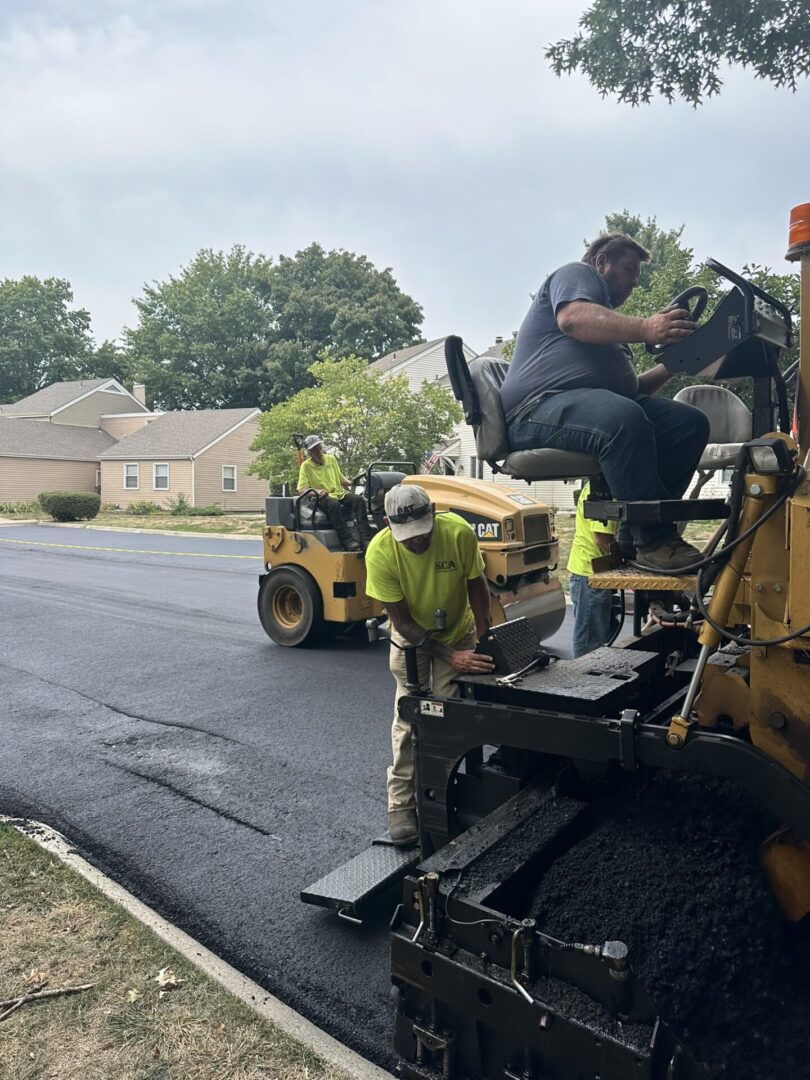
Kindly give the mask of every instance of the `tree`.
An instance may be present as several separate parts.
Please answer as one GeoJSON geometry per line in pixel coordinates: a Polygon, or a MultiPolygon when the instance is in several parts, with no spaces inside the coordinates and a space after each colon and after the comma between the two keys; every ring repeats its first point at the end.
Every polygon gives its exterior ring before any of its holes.
{"type": "Polygon", "coordinates": [[[260,417],[258,434],[251,448],[258,454],[250,471],[266,479],[276,488],[284,482],[296,485],[298,473],[292,438],[293,434],[320,433],[326,445],[338,451],[343,473],[351,477],[364,471],[373,460],[422,462],[426,451],[449,438],[455,425],[462,419],[461,410],[447,390],[436,384],[424,383],[418,391],[412,392],[404,375],[384,379],[369,369],[365,359],[355,356],[339,359],[325,355],[309,369],[315,385],[274,406],[260,417]]]}
{"type": "Polygon", "coordinates": [[[134,381],[129,354],[121,345],[114,341],[107,339],[87,354],[83,364],[82,375],[89,378],[113,378],[131,387],[134,381]]]}
{"type": "Polygon", "coordinates": [[[72,308],[73,295],[69,282],[55,278],[40,279],[33,276],[25,276],[18,280],[6,279],[0,282],[0,402],[13,402],[55,382],[80,378],[85,374],[85,363],[92,350],[89,313],[85,309],[72,308]]]}
{"type": "Polygon", "coordinates": [[[134,300],[140,318],[137,328],[123,331],[131,367],[146,384],[148,393],[159,409],[233,408],[255,406],[261,397],[267,357],[275,337],[269,297],[270,261],[235,245],[228,254],[202,248],[179,276],[145,286],[141,297],[134,300]]]}
{"type": "Polygon", "coordinates": [[[686,0],[595,0],[578,21],[584,32],[546,47],[545,54],[557,76],[580,70],[603,96],[615,95],[619,101],[636,105],[649,102],[654,94],[662,94],[671,103],[678,95],[695,106],[721,90],[718,67],[722,62],[752,68],[756,76],[796,91],[798,79],[810,73],[810,0],[686,0]]]}
{"type": "Polygon", "coordinates": [[[342,251],[326,252],[315,243],[293,257],[281,256],[276,266],[266,257],[252,254],[238,244],[227,254],[204,248],[176,278],[146,286],[142,297],[134,300],[140,317],[137,328],[125,332],[132,368],[145,383],[155,404],[164,408],[220,408],[275,404],[311,384],[310,367],[324,348],[335,356],[357,355],[367,360],[418,341],[423,309],[399,289],[389,269],[378,271],[365,257],[342,251]]]}

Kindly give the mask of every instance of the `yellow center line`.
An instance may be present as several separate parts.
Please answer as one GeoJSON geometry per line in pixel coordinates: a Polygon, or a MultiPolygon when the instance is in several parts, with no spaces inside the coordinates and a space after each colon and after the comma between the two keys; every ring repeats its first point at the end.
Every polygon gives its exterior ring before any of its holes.
{"type": "Polygon", "coordinates": [[[23,540],[0,537],[0,542],[31,546],[41,546],[64,549],[131,553],[183,557],[217,558],[224,559],[245,559],[256,560],[262,558],[260,553],[252,555],[168,551],[151,549],[138,549],[111,547],[106,547],[91,545],[72,545],[41,541],[23,540]]]}

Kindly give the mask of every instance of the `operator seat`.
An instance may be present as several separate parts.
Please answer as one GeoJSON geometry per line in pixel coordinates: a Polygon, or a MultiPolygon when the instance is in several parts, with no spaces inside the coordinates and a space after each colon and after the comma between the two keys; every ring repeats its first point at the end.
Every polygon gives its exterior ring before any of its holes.
{"type": "Polygon", "coordinates": [[[738,396],[724,386],[711,384],[687,386],[674,395],[674,400],[696,407],[706,414],[710,422],[709,442],[703,452],[697,466],[698,478],[689,496],[690,500],[696,498],[715,471],[733,466],[741,446],[752,438],[753,424],[752,413],[738,396]]]}
{"type": "Polygon", "coordinates": [[[506,361],[484,356],[475,357],[468,365],[460,336],[450,335],[445,341],[445,359],[454,396],[462,405],[467,423],[473,427],[478,458],[487,462],[492,470],[527,482],[576,479],[583,477],[594,478],[602,475],[598,459],[583,453],[547,448],[513,451],[509,447],[506,422],[500,398],[500,389],[509,368],[506,361]]]}

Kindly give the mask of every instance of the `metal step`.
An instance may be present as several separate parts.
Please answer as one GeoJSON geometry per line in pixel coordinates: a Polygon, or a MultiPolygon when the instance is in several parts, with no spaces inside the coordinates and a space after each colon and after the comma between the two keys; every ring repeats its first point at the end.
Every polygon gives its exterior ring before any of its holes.
{"type": "Polygon", "coordinates": [[[398,898],[398,887],[404,875],[421,861],[421,852],[417,845],[405,848],[392,846],[389,837],[385,836],[377,839],[364,851],[301,891],[300,897],[303,902],[335,910],[340,918],[361,926],[364,920],[388,903],[393,908],[398,898]]]}

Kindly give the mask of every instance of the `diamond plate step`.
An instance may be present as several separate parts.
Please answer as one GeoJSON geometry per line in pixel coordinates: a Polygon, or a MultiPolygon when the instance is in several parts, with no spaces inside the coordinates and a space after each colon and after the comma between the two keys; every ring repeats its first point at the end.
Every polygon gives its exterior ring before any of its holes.
{"type": "Polygon", "coordinates": [[[394,902],[398,885],[405,874],[422,860],[419,846],[405,848],[395,847],[385,840],[374,840],[370,847],[301,891],[300,897],[303,902],[336,910],[340,917],[359,924],[388,901],[394,902]]]}

